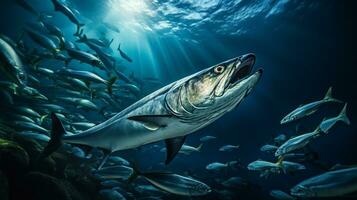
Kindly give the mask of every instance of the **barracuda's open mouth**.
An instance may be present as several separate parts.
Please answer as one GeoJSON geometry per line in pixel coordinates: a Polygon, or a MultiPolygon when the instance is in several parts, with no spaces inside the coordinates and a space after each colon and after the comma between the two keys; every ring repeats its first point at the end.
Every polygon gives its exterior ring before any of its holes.
{"type": "Polygon", "coordinates": [[[253,66],[255,62],[255,58],[254,54],[248,54],[241,57],[237,60],[237,64],[240,66],[236,66],[235,72],[233,74],[229,82],[230,84],[234,84],[240,80],[241,80],[247,77],[251,72],[253,68],[253,66]]]}

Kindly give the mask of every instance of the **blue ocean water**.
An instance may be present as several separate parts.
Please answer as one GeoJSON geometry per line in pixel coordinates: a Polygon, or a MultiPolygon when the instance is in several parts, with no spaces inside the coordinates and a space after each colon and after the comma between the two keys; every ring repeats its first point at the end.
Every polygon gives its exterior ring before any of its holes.
{"type": "MultiPolygon", "coordinates": [[[[354,65],[357,58],[354,54],[353,13],[348,9],[353,6],[341,1],[251,0],[171,0],[167,1],[155,0],[151,1],[139,0],[65,0],[66,4],[73,8],[75,14],[84,25],[83,29],[87,37],[113,41],[106,52],[115,58],[119,70],[129,77],[136,79],[141,93],[134,98],[125,99],[118,108],[110,108],[110,112],[116,113],[148,94],[174,81],[221,62],[248,53],[255,53],[256,61],[254,69],[263,68],[264,72],[262,78],[249,96],[236,108],[205,128],[187,136],[185,144],[197,147],[201,143],[200,138],[208,134],[218,138],[204,143],[201,151],[188,155],[180,154],[167,166],[163,165],[165,154],[159,150],[165,146],[164,142],[146,145],[137,149],[126,150],[116,153],[128,160],[139,163],[141,170],[163,170],[189,175],[205,183],[213,188],[214,192],[200,199],[272,199],[268,193],[275,188],[288,193],[291,188],[302,180],[324,172],[335,164],[352,165],[357,163],[356,152],[356,83],[354,75],[354,65]],[[299,105],[322,99],[330,86],[334,97],[348,103],[347,114],[351,122],[349,126],[339,122],[329,134],[310,144],[309,149],[318,155],[319,165],[306,163],[306,169],[295,173],[274,175],[266,179],[259,177],[259,173],[247,170],[247,165],[258,159],[276,162],[274,155],[259,151],[260,147],[271,142],[278,134],[285,134],[289,137],[301,133],[313,131],[323,118],[337,116],[343,105],[330,104],[322,106],[317,113],[301,120],[284,125],[280,125],[280,120],[299,105]],[[249,182],[249,188],[230,190],[230,194],[219,193],[226,189],[220,182],[234,176],[242,177],[249,182]],[[207,165],[213,162],[224,162],[237,161],[240,166],[213,173],[205,169],[207,165]],[[231,152],[222,152],[217,149],[226,144],[239,145],[239,149],[231,152]],[[133,61],[129,62],[121,57],[117,50],[118,45],[133,61]]],[[[37,22],[37,17],[20,7],[15,1],[3,0],[0,9],[0,32],[14,39],[18,37],[27,22],[37,22]]],[[[30,4],[39,11],[52,16],[49,20],[63,31],[65,40],[76,42],[76,26],[63,15],[54,11],[51,1],[37,0],[29,0],[30,4]]],[[[104,72],[89,65],[72,60],[68,67],[78,69],[92,71],[104,76],[104,72]]],[[[44,88],[50,80],[43,80],[38,88],[47,96],[55,98],[57,92],[44,88]]],[[[50,60],[42,62],[41,66],[56,69],[63,68],[63,62],[50,60]]],[[[106,120],[95,112],[85,112],[86,117],[96,124],[106,120]]],[[[40,49],[25,33],[24,42],[31,48],[40,49]]],[[[169,195],[162,199],[187,199],[187,197],[169,195]]],[[[92,52],[87,46],[77,43],[81,50],[92,52]]],[[[70,107],[70,111],[77,112],[76,108],[70,107]]]]}

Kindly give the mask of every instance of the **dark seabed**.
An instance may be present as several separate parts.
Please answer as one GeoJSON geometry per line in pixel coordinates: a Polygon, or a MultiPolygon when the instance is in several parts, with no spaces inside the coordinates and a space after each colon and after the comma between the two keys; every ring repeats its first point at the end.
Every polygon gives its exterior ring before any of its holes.
{"type": "MultiPolygon", "coordinates": [[[[357,113],[356,95],[357,87],[355,68],[356,16],[353,4],[346,1],[249,0],[100,0],[57,0],[61,5],[65,5],[74,16],[72,20],[53,8],[55,0],[0,0],[0,45],[4,40],[10,46],[6,49],[0,47],[0,200],[25,199],[46,200],[50,199],[77,200],[88,199],[103,200],[130,199],[220,199],[224,200],[279,199],[269,194],[273,190],[281,190],[288,194],[293,187],[305,179],[330,171],[337,163],[344,168],[357,167],[357,135],[356,131],[357,113]],[[97,171],[105,151],[85,145],[65,144],[44,159],[40,156],[51,135],[51,113],[57,113],[65,128],[71,134],[76,134],[105,121],[147,95],[175,81],[222,62],[249,53],[255,54],[254,72],[262,67],[264,74],[249,95],[237,107],[209,125],[187,136],[184,145],[198,147],[186,153],[180,153],[166,166],[165,142],[161,141],[115,152],[105,165],[126,165],[129,169],[138,168],[143,172],[171,172],[208,185],[212,191],[202,196],[193,196],[202,185],[189,189],[189,195],[178,195],[159,187],[154,187],[142,177],[128,182],[129,173],[124,179],[104,178],[99,176],[97,171]],[[247,166],[258,159],[275,163],[279,160],[272,152],[263,152],[259,149],[268,143],[279,147],[283,142],[274,142],[274,138],[284,133],[287,139],[313,131],[323,119],[337,116],[343,107],[343,103],[323,103],[315,113],[290,123],[279,124],[283,117],[299,106],[322,99],[331,86],[332,97],[347,103],[347,113],[350,123],[337,122],[327,134],[321,134],[296,152],[304,155],[304,170],[288,171],[277,163],[278,172],[269,172],[269,177],[261,177],[259,172],[248,170],[247,166]],[[8,62],[3,55],[8,55],[8,48],[12,49],[24,65],[18,66],[16,62],[8,62]],[[75,76],[69,69],[97,74],[101,79],[75,76]],[[208,165],[215,162],[226,164],[219,170],[208,170],[208,165]],[[225,151],[218,150],[225,145],[240,145],[225,151]],[[217,137],[208,141],[199,141],[207,135],[217,137]],[[232,184],[225,181],[232,177],[241,177],[232,184]],[[117,155],[126,160],[119,161],[117,155]]],[[[282,199],[356,199],[357,190],[351,193],[325,198],[280,197],[282,199]]],[[[155,129],[156,123],[164,123],[156,119],[152,122],[145,124],[155,129]]],[[[166,187],[179,187],[179,183],[166,187]]],[[[114,129],[120,134],[121,129],[114,129]]],[[[352,184],[357,185],[355,178],[352,184]]]]}

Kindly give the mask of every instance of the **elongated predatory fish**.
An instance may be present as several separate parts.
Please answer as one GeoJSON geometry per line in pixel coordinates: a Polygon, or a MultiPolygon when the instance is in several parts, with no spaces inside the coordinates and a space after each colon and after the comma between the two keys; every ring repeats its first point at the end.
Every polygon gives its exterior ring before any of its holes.
{"type": "Polygon", "coordinates": [[[135,103],[108,120],[76,135],[67,136],[61,122],[54,113],[52,116],[52,138],[43,152],[42,156],[47,156],[57,149],[63,142],[67,143],[87,145],[105,149],[111,152],[134,148],[147,144],[163,140],[165,140],[167,150],[166,165],[172,160],[180,149],[187,135],[196,131],[210,124],[235,107],[251,92],[259,80],[262,74],[262,68],[251,75],[252,68],[255,62],[255,56],[252,54],[247,54],[242,56],[229,60],[206,69],[172,83],[154,92],[135,103]]]}

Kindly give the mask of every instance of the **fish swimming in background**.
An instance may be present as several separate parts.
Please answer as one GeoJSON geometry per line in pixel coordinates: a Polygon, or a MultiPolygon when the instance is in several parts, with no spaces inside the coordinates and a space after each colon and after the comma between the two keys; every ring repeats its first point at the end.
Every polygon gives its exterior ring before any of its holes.
{"type": "MultiPolygon", "coordinates": [[[[189,155],[194,152],[200,152],[202,148],[203,144],[198,145],[200,146],[195,147],[183,144],[180,150],[179,149],[179,153],[186,154],[184,155],[189,155]]],[[[166,152],[166,150],[167,149],[163,148],[159,151],[162,152],[166,152]]]]}
{"type": "Polygon", "coordinates": [[[83,51],[75,49],[68,48],[66,49],[68,56],[70,56],[71,57],[67,59],[65,63],[67,66],[71,60],[74,59],[78,60],[81,62],[97,67],[100,69],[104,69],[104,65],[100,59],[94,55],[90,53],[83,51]]]}
{"type": "Polygon", "coordinates": [[[211,136],[207,135],[208,136],[204,136],[200,138],[201,143],[202,142],[205,142],[216,139],[216,137],[215,136],[211,136]]]}
{"type": "Polygon", "coordinates": [[[58,0],[51,0],[54,6],[55,11],[58,11],[64,14],[70,21],[76,25],[77,25],[77,33],[76,31],[75,35],[78,35],[81,27],[85,25],[79,21],[75,15],[72,9],[60,1],[58,0]]]}
{"type": "Polygon", "coordinates": [[[316,137],[320,136],[321,132],[321,130],[319,126],[312,132],[308,133],[297,136],[292,138],[288,140],[284,143],[276,150],[275,155],[277,157],[278,157],[291,152],[297,150],[301,149],[310,143],[312,139],[316,138],[316,137]]]}
{"type": "Polygon", "coordinates": [[[275,163],[262,160],[258,159],[258,160],[252,162],[248,164],[247,169],[252,171],[256,171],[260,172],[260,177],[264,177],[266,178],[272,173],[280,173],[281,169],[281,167],[282,159],[280,159],[275,163]]]}
{"type": "Polygon", "coordinates": [[[230,166],[230,162],[224,163],[216,162],[215,162],[208,164],[206,167],[207,170],[217,171],[225,169],[230,166]]]}
{"type": "Polygon", "coordinates": [[[278,148],[278,147],[274,145],[266,144],[267,145],[263,145],[260,149],[260,151],[265,152],[275,152],[278,148]]]}
{"type": "Polygon", "coordinates": [[[280,145],[287,140],[287,136],[284,134],[280,134],[273,139],[276,144],[276,145],[280,145]]]}
{"type": "MultiPolygon", "coordinates": [[[[167,150],[166,165],[173,159],[180,149],[184,142],[187,135],[196,131],[210,124],[222,116],[236,107],[243,99],[249,95],[259,81],[263,71],[261,69],[250,75],[255,61],[255,56],[252,54],[247,54],[216,65],[179,80],[162,88],[138,101],[106,121],[76,135],[69,136],[65,135],[66,132],[61,122],[54,112],[51,116],[52,120],[52,138],[43,152],[42,157],[46,157],[61,146],[62,143],[81,144],[106,149],[109,153],[121,150],[136,148],[149,143],[165,140],[167,150]]],[[[102,164],[106,163],[104,158],[102,164]]]]}
{"type": "Polygon", "coordinates": [[[141,172],[134,167],[134,171],[132,175],[129,179],[129,182],[131,182],[139,176],[144,178],[150,183],[161,190],[165,191],[169,193],[178,195],[187,196],[201,196],[206,195],[212,191],[210,187],[204,183],[195,179],[177,174],[172,173],[168,172],[141,172]]]}
{"type": "Polygon", "coordinates": [[[76,42],[82,43],[86,43],[89,42],[101,47],[105,47],[109,48],[111,43],[112,42],[109,42],[107,43],[99,39],[92,38],[88,38],[86,34],[83,34],[83,36],[78,36],[79,38],[76,42]]]}
{"type": "Polygon", "coordinates": [[[275,199],[280,200],[296,200],[296,198],[291,196],[288,194],[280,190],[271,190],[269,194],[275,199]]]}
{"type": "Polygon", "coordinates": [[[339,100],[332,97],[332,87],[330,87],[327,92],[325,96],[322,100],[312,102],[305,105],[302,105],[297,108],[291,112],[282,119],[280,123],[283,124],[285,124],[303,118],[312,114],[316,112],[321,105],[332,102],[342,103],[343,102],[339,100]]]}
{"type": "Polygon", "coordinates": [[[192,153],[193,152],[200,152],[203,146],[203,144],[198,145],[200,146],[195,147],[183,144],[180,150],[179,149],[179,153],[182,153],[188,155],[192,153]]]}
{"type": "Polygon", "coordinates": [[[307,179],[301,182],[295,186],[291,189],[291,195],[296,196],[302,198],[308,198],[331,197],[337,197],[352,193],[357,191],[357,166],[352,168],[343,169],[327,172],[307,179]]]}
{"type": "Polygon", "coordinates": [[[36,31],[32,30],[28,28],[25,28],[25,30],[27,34],[34,42],[43,47],[49,50],[54,54],[58,53],[60,50],[54,42],[48,37],[36,31]]]}
{"type": "Polygon", "coordinates": [[[20,85],[25,85],[27,80],[27,74],[20,58],[12,46],[0,37],[0,71],[10,80],[20,85]]]}
{"type": "Polygon", "coordinates": [[[95,171],[94,174],[102,178],[109,179],[121,179],[126,180],[134,173],[133,168],[130,167],[125,165],[117,165],[113,166],[110,166],[104,167],[100,169],[95,171]]]}
{"type": "Polygon", "coordinates": [[[117,78],[115,77],[110,78],[109,80],[105,80],[98,75],[94,73],[86,71],[77,70],[67,69],[62,69],[57,71],[57,74],[71,77],[80,79],[84,81],[89,85],[90,82],[100,83],[106,85],[108,93],[111,93],[112,91],[112,87],[115,82],[117,78]]]}
{"type": "Polygon", "coordinates": [[[230,152],[234,150],[239,149],[240,146],[238,145],[225,145],[221,147],[220,146],[219,151],[226,152],[230,152]]]}
{"type": "Polygon", "coordinates": [[[339,121],[341,121],[348,125],[350,125],[350,121],[348,117],[347,116],[346,112],[347,108],[347,103],[346,103],[338,116],[331,118],[323,120],[319,127],[324,133],[328,133],[329,130],[339,121]]]}
{"type": "Polygon", "coordinates": [[[235,189],[240,189],[244,187],[248,186],[248,182],[244,179],[240,177],[236,176],[232,177],[231,177],[221,183],[224,187],[235,189]]]}
{"type": "Polygon", "coordinates": [[[104,199],[107,200],[126,200],[126,198],[114,188],[110,189],[103,189],[99,191],[100,196],[104,199]]]}
{"type": "Polygon", "coordinates": [[[123,58],[129,62],[132,62],[132,60],[127,54],[122,51],[120,47],[121,45],[120,43],[117,49],[119,52],[122,58],[123,58]]]}

